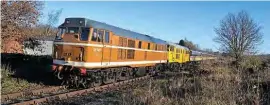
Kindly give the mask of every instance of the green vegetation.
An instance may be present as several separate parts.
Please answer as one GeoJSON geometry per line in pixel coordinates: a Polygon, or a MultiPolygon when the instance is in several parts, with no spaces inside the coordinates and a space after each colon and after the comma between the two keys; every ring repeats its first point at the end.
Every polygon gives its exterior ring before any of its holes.
{"type": "Polygon", "coordinates": [[[14,72],[12,72],[10,67],[9,66],[5,66],[1,65],[2,66],[1,71],[1,93],[4,94],[12,93],[17,92],[29,90],[35,88],[40,88],[44,85],[35,83],[30,83],[27,81],[23,79],[18,78],[14,78],[14,76],[13,78],[14,72]]]}

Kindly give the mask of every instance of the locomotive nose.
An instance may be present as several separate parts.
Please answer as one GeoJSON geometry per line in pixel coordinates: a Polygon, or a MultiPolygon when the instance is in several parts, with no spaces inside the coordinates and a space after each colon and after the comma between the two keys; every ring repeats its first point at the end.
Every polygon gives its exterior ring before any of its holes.
{"type": "Polygon", "coordinates": [[[58,42],[54,44],[59,44],[56,46],[53,47],[55,47],[54,50],[55,48],[54,55],[54,59],[68,61],[84,61],[84,56],[85,58],[84,52],[84,48],[83,46],[75,45],[73,44],[75,43],[65,42],[58,42]]]}

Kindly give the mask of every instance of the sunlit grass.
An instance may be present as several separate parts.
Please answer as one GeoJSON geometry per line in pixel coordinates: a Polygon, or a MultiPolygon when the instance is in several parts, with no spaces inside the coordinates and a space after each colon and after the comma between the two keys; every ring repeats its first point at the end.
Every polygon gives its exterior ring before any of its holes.
{"type": "Polygon", "coordinates": [[[12,93],[17,92],[23,91],[31,89],[36,88],[43,86],[42,84],[30,83],[27,81],[19,78],[15,78],[11,76],[15,73],[13,72],[12,72],[9,66],[3,65],[2,64],[1,71],[1,93],[4,94],[12,93]]]}

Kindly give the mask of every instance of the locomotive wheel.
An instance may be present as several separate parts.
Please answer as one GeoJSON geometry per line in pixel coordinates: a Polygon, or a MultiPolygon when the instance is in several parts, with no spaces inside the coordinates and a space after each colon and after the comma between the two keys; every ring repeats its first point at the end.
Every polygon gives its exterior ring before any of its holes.
{"type": "Polygon", "coordinates": [[[80,85],[84,88],[88,88],[89,86],[89,85],[88,81],[86,77],[81,77],[80,81],[80,85]]]}
{"type": "Polygon", "coordinates": [[[99,72],[95,72],[95,74],[93,84],[94,87],[99,86],[102,84],[102,74],[99,70],[99,72]]]}
{"type": "Polygon", "coordinates": [[[61,71],[57,71],[57,78],[60,80],[64,79],[63,78],[63,73],[62,75],[61,71]]]}
{"type": "Polygon", "coordinates": [[[129,69],[127,73],[128,77],[128,79],[132,79],[133,78],[133,74],[132,69],[129,69]]]}
{"type": "Polygon", "coordinates": [[[124,80],[129,79],[126,77],[128,77],[127,73],[128,72],[123,70],[119,72],[119,80],[124,80]]]}
{"type": "Polygon", "coordinates": [[[115,82],[115,76],[113,71],[111,70],[105,73],[105,78],[104,76],[103,82],[104,84],[113,83],[115,82]]]}
{"type": "Polygon", "coordinates": [[[69,82],[71,87],[79,88],[79,84],[80,86],[79,81],[79,77],[75,75],[70,75],[70,82],[69,82]]]}
{"type": "Polygon", "coordinates": [[[101,79],[98,79],[100,80],[95,80],[97,81],[93,82],[93,86],[96,87],[101,85],[102,83],[101,79]]]}

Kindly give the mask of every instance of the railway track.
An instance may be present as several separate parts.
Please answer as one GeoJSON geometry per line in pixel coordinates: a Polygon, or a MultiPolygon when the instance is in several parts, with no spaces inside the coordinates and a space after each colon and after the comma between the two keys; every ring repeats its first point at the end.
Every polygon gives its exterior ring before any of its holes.
{"type": "Polygon", "coordinates": [[[60,90],[62,90],[65,88],[62,86],[52,86],[50,87],[49,87],[33,90],[26,91],[14,93],[9,94],[1,95],[1,104],[6,104],[18,102],[25,100],[29,100],[36,97],[33,96],[38,96],[38,95],[40,96],[45,95],[52,92],[56,92],[60,90]]]}
{"type": "Polygon", "coordinates": [[[88,88],[89,89],[73,90],[63,89],[65,88],[60,86],[58,87],[53,87],[44,89],[40,89],[29,92],[23,92],[5,95],[3,95],[1,99],[2,103],[1,104],[23,105],[37,104],[49,102],[50,100],[59,99],[67,99],[67,98],[85,94],[98,91],[104,91],[108,90],[113,89],[126,84],[136,82],[134,81],[139,81],[144,80],[150,77],[149,75],[145,76],[132,79],[122,81],[104,85],[96,87],[88,88]],[[21,97],[21,98],[24,98],[20,100],[17,99],[21,97]]]}

